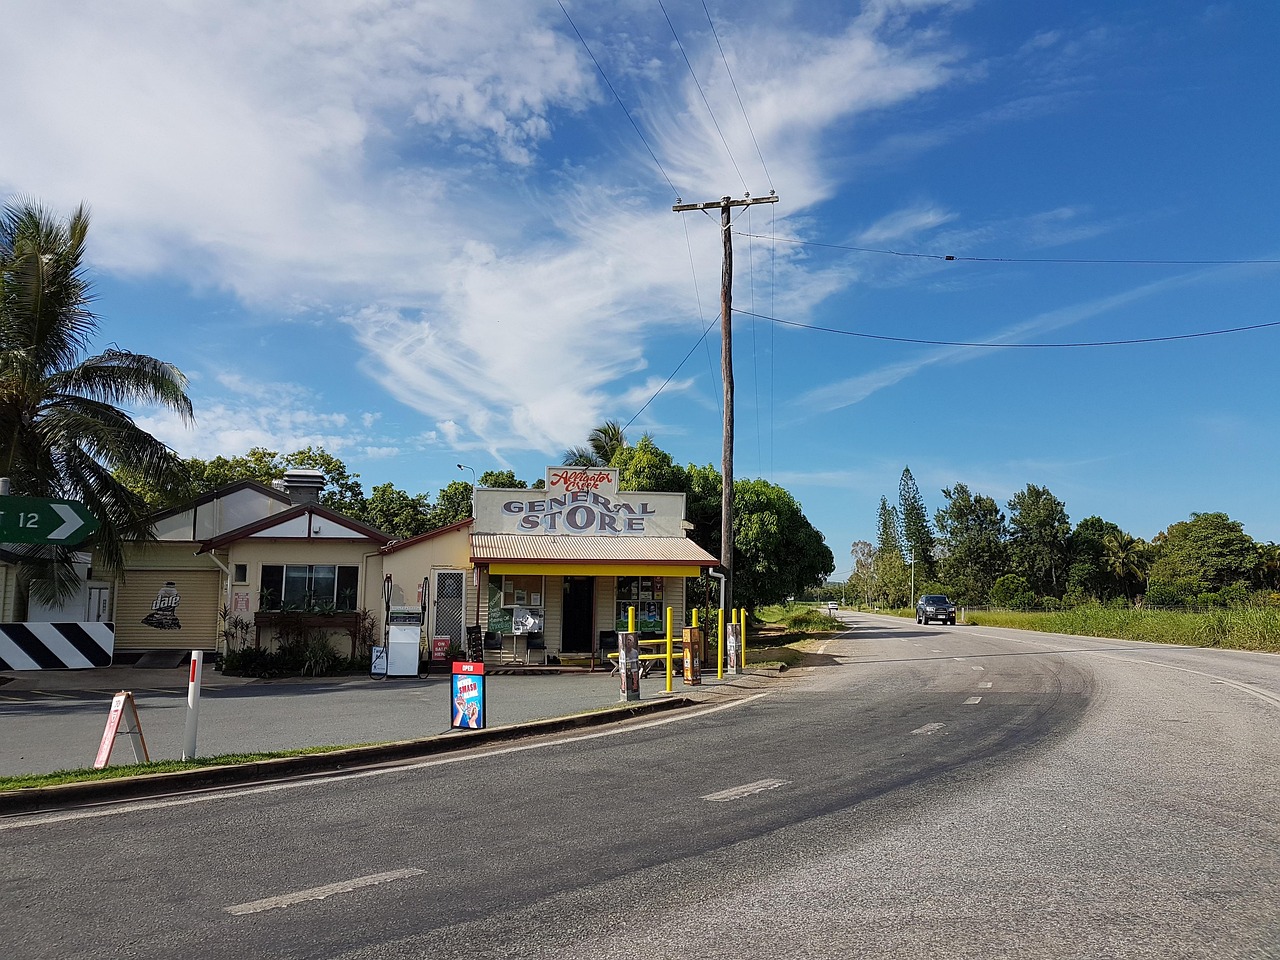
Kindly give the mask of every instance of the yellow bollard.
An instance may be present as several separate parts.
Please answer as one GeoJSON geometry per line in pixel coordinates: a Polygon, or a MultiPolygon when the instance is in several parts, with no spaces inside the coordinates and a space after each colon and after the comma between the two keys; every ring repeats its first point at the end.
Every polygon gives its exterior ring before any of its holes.
{"type": "Polygon", "coordinates": [[[635,619],[636,611],[634,606],[630,606],[628,609],[628,633],[635,633],[635,619]]]}
{"type": "Polygon", "coordinates": [[[723,610],[718,612],[717,618],[718,662],[717,678],[722,680],[724,675],[725,655],[725,636],[723,610]]]}
{"type": "Polygon", "coordinates": [[[673,608],[669,606],[666,610],[666,692],[672,692],[673,684],[673,608]]]}
{"type": "Polygon", "coordinates": [[[691,626],[696,629],[699,625],[699,610],[695,607],[692,611],[692,621],[691,626]]]}

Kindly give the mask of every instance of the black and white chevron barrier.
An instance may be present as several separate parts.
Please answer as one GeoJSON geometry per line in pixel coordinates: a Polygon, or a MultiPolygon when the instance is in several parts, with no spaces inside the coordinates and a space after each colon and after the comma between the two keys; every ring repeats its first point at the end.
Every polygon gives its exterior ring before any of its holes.
{"type": "Polygon", "coordinates": [[[89,622],[28,622],[24,623],[0,623],[0,670],[15,671],[49,669],[83,669],[107,666],[112,662],[114,646],[114,627],[112,623],[89,622]]]}

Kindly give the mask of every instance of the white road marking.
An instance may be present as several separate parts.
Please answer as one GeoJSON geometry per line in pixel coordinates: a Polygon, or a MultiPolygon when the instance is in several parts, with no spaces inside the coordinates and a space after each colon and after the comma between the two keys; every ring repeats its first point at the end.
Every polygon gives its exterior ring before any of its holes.
{"type": "Polygon", "coordinates": [[[985,668],[981,666],[975,666],[977,665],[970,667],[975,671],[985,671],[985,668]]]}
{"type": "Polygon", "coordinates": [[[910,732],[913,735],[931,735],[937,730],[944,728],[945,724],[941,722],[933,722],[924,725],[910,732]]]}
{"type": "Polygon", "coordinates": [[[961,657],[954,657],[953,659],[958,662],[962,662],[967,658],[961,657]]]}
{"type": "Polygon", "coordinates": [[[423,875],[426,871],[416,868],[407,868],[399,870],[355,878],[349,880],[312,888],[276,897],[266,898],[242,904],[226,907],[225,912],[235,915],[244,915],[291,906],[304,901],[321,900],[336,894],[349,892],[365,887],[423,875]]]}
{"type": "Polygon", "coordinates": [[[552,747],[575,742],[618,735],[635,730],[652,728],[708,715],[750,703],[770,695],[766,692],[691,712],[663,717],[615,728],[488,750],[481,746],[460,753],[407,764],[378,765],[372,768],[242,788],[214,789],[195,795],[187,795],[31,816],[17,815],[11,820],[0,820],[0,833],[18,829],[86,819],[95,819],[127,813],[229,799],[236,797],[315,787],[341,780],[363,779],[396,773],[467,762],[502,755],[552,747]]]}
{"type": "Polygon", "coordinates": [[[938,649],[931,649],[931,652],[936,653],[941,653],[942,651],[938,649]]]}
{"type": "Polygon", "coordinates": [[[993,684],[989,682],[983,682],[979,683],[979,688],[991,688],[993,684]]]}
{"type": "Polygon", "coordinates": [[[700,797],[701,799],[714,802],[725,802],[740,799],[763,791],[775,789],[789,782],[784,780],[772,779],[766,779],[758,781],[700,797]]]}
{"type": "Polygon", "coordinates": [[[980,703],[983,698],[979,696],[977,697],[970,697],[964,701],[964,705],[972,705],[980,703]]]}

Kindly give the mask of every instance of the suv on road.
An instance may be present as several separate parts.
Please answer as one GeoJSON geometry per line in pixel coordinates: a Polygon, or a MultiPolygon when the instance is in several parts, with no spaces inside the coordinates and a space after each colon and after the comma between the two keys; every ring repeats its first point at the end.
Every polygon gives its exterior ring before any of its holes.
{"type": "Polygon", "coordinates": [[[923,595],[919,600],[916,606],[916,619],[918,624],[926,624],[933,620],[952,625],[956,624],[956,607],[945,595],[923,595]]]}

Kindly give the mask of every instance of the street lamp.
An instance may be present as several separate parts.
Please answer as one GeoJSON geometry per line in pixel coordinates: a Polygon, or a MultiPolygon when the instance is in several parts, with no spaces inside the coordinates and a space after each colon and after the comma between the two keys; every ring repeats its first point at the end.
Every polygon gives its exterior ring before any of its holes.
{"type": "Polygon", "coordinates": [[[459,470],[467,470],[471,472],[473,479],[472,485],[471,508],[471,514],[473,518],[475,514],[475,490],[478,482],[476,476],[476,472],[474,468],[458,462],[456,465],[459,470]]]}

